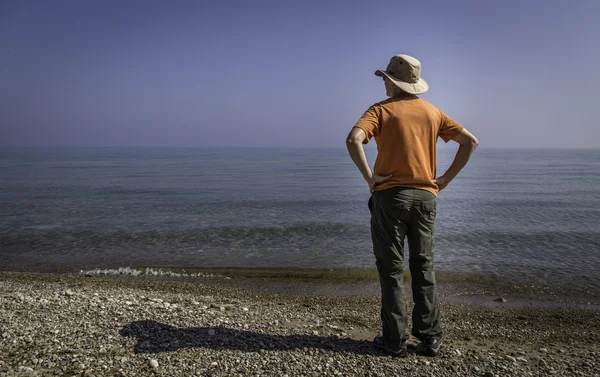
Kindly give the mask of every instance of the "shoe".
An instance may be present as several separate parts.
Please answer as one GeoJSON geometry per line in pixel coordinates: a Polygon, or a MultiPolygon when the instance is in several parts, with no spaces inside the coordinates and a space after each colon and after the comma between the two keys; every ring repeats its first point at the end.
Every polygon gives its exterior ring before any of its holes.
{"type": "Polygon", "coordinates": [[[422,355],[432,357],[438,356],[440,353],[442,345],[442,338],[439,336],[433,336],[424,338],[421,342],[417,347],[417,352],[422,355]]]}
{"type": "Polygon", "coordinates": [[[408,353],[407,349],[406,342],[403,340],[400,346],[396,348],[389,346],[387,342],[383,338],[382,336],[377,336],[372,342],[379,348],[383,350],[389,354],[394,357],[398,357],[402,358],[407,357],[408,353]]]}

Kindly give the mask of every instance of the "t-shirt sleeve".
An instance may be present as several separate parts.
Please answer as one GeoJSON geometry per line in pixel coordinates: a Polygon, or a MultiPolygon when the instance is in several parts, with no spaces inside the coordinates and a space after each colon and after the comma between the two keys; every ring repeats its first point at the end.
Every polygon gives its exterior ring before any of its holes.
{"type": "Polygon", "coordinates": [[[378,105],[374,105],[368,108],[363,115],[354,126],[353,128],[359,128],[363,130],[366,134],[366,138],[363,142],[363,144],[367,144],[370,139],[375,136],[379,136],[380,126],[381,128],[380,110],[378,105]]]}
{"type": "Polygon", "coordinates": [[[461,124],[457,122],[448,116],[442,111],[440,109],[441,117],[441,125],[439,133],[439,137],[443,139],[445,143],[447,143],[458,135],[464,128],[461,124]]]}

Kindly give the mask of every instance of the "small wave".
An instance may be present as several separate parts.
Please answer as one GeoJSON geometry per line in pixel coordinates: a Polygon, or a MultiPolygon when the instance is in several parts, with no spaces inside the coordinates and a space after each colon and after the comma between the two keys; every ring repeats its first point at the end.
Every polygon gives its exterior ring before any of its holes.
{"type": "Polygon", "coordinates": [[[150,268],[138,269],[127,267],[120,267],[116,269],[100,269],[98,268],[90,270],[80,270],[79,274],[88,276],[97,275],[115,275],[138,276],[160,276],[183,277],[221,277],[221,275],[215,274],[208,274],[200,272],[196,273],[190,273],[176,272],[167,270],[150,268]]]}

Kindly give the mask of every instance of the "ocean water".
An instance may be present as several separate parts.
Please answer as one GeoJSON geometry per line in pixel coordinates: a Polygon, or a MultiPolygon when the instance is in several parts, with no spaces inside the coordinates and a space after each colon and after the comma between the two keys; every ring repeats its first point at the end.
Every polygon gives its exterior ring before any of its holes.
{"type": "MultiPolygon", "coordinates": [[[[0,148],[0,270],[59,271],[127,266],[228,267],[373,267],[374,263],[369,230],[368,189],[344,148],[332,149],[139,148],[0,148]]],[[[600,289],[600,150],[537,150],[480,148],[458,178],[439,195],[436,225],[436,269],[494,275],[518,282],[547,285],[572,285],[574,292],[597,295],[600,289]]],[[[438,151],[438,173],[450,165],[456,149],[449,148],[438,151]]],[[[376,150],[366,150],[370,163],[374,162],[376,150]]]]}

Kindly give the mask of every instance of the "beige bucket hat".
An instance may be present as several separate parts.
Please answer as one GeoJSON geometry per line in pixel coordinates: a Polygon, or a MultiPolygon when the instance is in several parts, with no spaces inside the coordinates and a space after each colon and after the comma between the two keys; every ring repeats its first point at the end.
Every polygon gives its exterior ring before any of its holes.
{"type": "Polygon", "coordinates": [[[424,79],[420,77],[421,71],[421,65],[420,61],[413,57],[403,54],[399,54],[392,57],[385,71],[379,70],[375,71],[375,75],[381,77],[385,76],[393,82],[397,86],[405,92],[413,94],[421,94],[426,92],[430,88],[424,79]]]}

